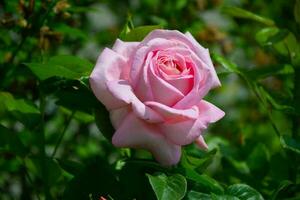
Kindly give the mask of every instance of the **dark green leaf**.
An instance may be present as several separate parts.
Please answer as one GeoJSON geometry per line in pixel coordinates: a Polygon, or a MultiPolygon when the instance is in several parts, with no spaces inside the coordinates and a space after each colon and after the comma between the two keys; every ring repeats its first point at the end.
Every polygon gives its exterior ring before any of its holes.
{"type": "Polygon", "coordinates": [[[170,199],[175,200],[179,200],[183,198],[185,196],[187,185],[186,179],[181,175],[180,174],[176,174],[169,176],[164,175],[166,174],[161,174],[153,175],[147,174],[147,176],[152,187],[155,193],[158,200],[168,200],[170,199]]]}
{"type": "Polygon", "coordinates": [[[294,184],[290,181],[288,180],[284,180],[286,181],[282,181],[276,190],[273,192],[271,200],[275,200],[279,198],[277,198],[282,191],[283,193],[285,189],[286,189],[292,185],[294,184]]]}
{"type": "Polygon", "coordinates": [[[76,175],[80,173],[84,168],[84,166],[80,163],[75,161],[62,159],[56,159],[61,168],[69,173],[73,175],[76,175]]]}
{"type": "Polygon", "coordinates": [[[286,135],[284,135],[280,137],[280,141],[283,147],[297,153],[298,154],[300,154],[300,143],[298,141],[291,137],[286,135]]]}
{"type": "Polygon", "coordinates": [[[229,186],[226,191],[226,195],[227,194],[237,197],[241,200],[263,200],[263,198],[260,193],[253,188],[245,184],[236,184],[229,186]]]}
{"type": "Polygon", "coordinates": [[[275,24],[273,20],[263,17],[248,11],[241,8],[231,6],[227,6],[223,8],[223,11],[227,14],[235,17],[248,19],[256,21],[269,26],[274,26],[275,24]]]}
{"type": "Polygon", "coordinates": [[[256,145],[254,149],[252,151],[247,159],[247,164],[252,172],[252,173],[256,174],[257,177],[261,177],[265,176],[268,171],[269,164],[268,159],[268,154],[267,149],[264,144],[259,143],[261,144],[256,145]]]}
{"type": "Polygon", "coordinates": [[[80,39],[87,40],[88,38],[87,34],[80,29],[71,27],[64,24],[60,24],[55,27],[55,30],[61,33],[63,33],[63,35],[69,37],[67,38],[78,39],[76,38],[80,39]]]}
{"type": "Polygon", "coordinates": [[[300,0],[296,0],[294,8],[294,14],[295,20],[299,25],[300,23],[300,0]]]}
{"type": "Polygon", "coordinates": [[[95,109],[95,121],[97,126],[101,132],[108,140],[109,141],[111,141],[113,135],[115,130],[114,129],[110,121],[109,114],[105,107],[101,104],[101,106],[99,102],[99,106],[95,109]]]}
{"type": "Polygon", "coordinates": [[[66,188],[62,199],[83,200],[88,199],[92,194],[93,199],[98,199],[102,196],[106,197],[109,195],[115,199],[121,199],[122,195],[120,191],[121,189],[119,184],[111,168],[106,161],[101,158],[97,157],[97,158],[90,159],[83,170],[73,178],[66,188]]]}
{"type": "Polygon", "coordinates": [[[55,184],[62,176],[62,171],[59,165],[58,164],[54,159],[45,157],[46,158],[40,157],[32,157],[27,163],[31,161],[39,178],[45,181],[48,186],[48,187],[55,184]]]}
{"type": "Polygon", "coordinates": [[[24,156],[28,153],[28,148],[26,148],[24,144],[21,141],[18,136],[18,133],[13,132],[5,127],[1,125],[0,126],[0,152],[8,153],[12,153],[23,157],[24,156]]]}

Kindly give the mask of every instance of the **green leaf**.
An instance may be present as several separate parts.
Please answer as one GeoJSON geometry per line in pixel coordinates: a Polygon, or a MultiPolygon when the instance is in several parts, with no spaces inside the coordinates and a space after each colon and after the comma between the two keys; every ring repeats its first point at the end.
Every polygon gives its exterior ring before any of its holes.
{"type": "Polygon", "coordinates": [[[126,36],[134,27],[132,20],[132,19],[131,15],[128,15],[127,18],[126,22],[119,35],[119,38],[123,40],[124,40],[126,36]]]}
{"type": "Polygon", "coordinates": [[[62,171],[59,165],[54,159],[45,157],[31,157],[31,158],[26,160],[26,164],[30,166],[31,164],[34,168],[34,170],[38,177],[43,180],[46,181],[47,185],[50,186],[56,184],[58,180],[62,177],[62,171]]]}
{"type": "Polygon", "coordinates": [[[248,11],[237,7],[231,6],[226,6],[222,9],[223,11],[223,12],[234,17],[248,19],[253,20],[259,22],[268,26],[274,26],[275,24],[273,20],[263,17],[248,11]]]}
{"type": "Polygon", "coordinates": [[[18,136],[18,133],[14,133],[14,132],[5,127],[0,124],[0,152],[8,153],[12,153],[19,156],[24,157],[29,151],[22,142],[18,136]]]}
{"type": "Polygon", "coordinates": [[[258,41],[260,45],[267,45],[269,39],[280,31],[279,30],[277,27],[267,27],[265,28],[264,28],[257,32],[255,36],[256,41],[258,41]]]}
{"type": "Polygon", "coordinates": [[[99,105],[95,110],[95,120],[96,124],[100,131],[105,137],[108,141],[111,141],[112,137],[114,133],[115,132],[113,127],[110,121],[109,114],[109,113],[103,105],[99,103],[99,105]]]}
{"type": "Polygon", "coordinates": [[[142,41],[145,37],[149,33],[154,30],[156,29],[160,29],[163,28],[159,25],[149,25],[147,26],[143,26],[137,27],[131,30],[126,34],[125,33],[123,37],[121,37],[122,40],[127,41],[142,41]]]}
{"type": "Polygon", "coordinates": [[[230,186],[229,186],[226,191],[226,194],[231,195],[237,197],[241,200],[262,200],[264,199],[260,193],[253,188],[248,185],[244,184],[235,184],[230,186]]]}
{"type": "Polygon", "coordinates": [[[264,144],[259,143],[259,144],[255,146],[255,147],[252,151],[247,159],[247,164],[254,175],[255,173],[257,177],[264,177],[268,171],[269,164],[268,159],[269,161],[267,149],[264,144]]]}
{"type": "Polygon", "coordinates": [[[299,25],[300,23],[300,0],[296,0],[294,8],[294,14],[295,20],[299,25]]]}
{"type": "Polygon", "coordinates": [[[80,173],[84,168],[84,166],[80,163],[75,161],[62,159],[56,159],[61,168],[67,172],[73,175],[76,175],[80,173]]]}
{"type": "Polygon", "coordinates": [[[79,79],[83,76],[86,76],[90,74],[92,70],[93,66],[89,61],[73,56],[67,55],[59,55],[61,56],[57,56],[50,58],[48,62],[44,63],[25,63],[25,65],[29,67],[34,74],[41,80],[44,80],[54,76],[63,77],[69,79],[79,79]]]}
{"type": "Polygon", "coordinates": [[[275,200],[280,198],[276,198],[281,194],[279,193],[284,193],[284,191],[288,188],[294,184],[292,182],[288,180],[285,180],[281,182],[278,187],[273,193],[271,199],[271,200],[275,200]]]}
{"type": "Polygon", "coordinates": [[[187,196],[187,200],[201,200],[199,199],[204,200],[210,200],[212,199],[210,194],[207,194],[191,190],[191,191],[188,192],[187,196]]]}
{"type": "Polygon", "coordinates": [[[200,155],[198,151],[197,153],[199,154],[194,155],[190,153],[187,151],[183,150],[182,153],[181,163],[183,167],[193,169],[200,173],[202,173],[209,165],[213,160],[215,153],[216,155],[217,150],[215,149],[211,150],[211,151],[203,153],[203,155],[200,155]]]}
{"type": "Polygon", "coordinates": [[[64,34],[62,35],[69,37],[67,38],[78,39],[76,38],[86,40],[88,39],[88,35],[80,29],[71,27],[67,25],[63,24],[60,24],[54,27],[56,28],[54,30],[59,32],[62,33],[64,34]]]}
{"type": "Polygon", "coordinates": [[[284,135],[280,137],[280,141],[283,147],[297,153],[298,154],[300,154],[300,143],[296,140],[290,136],[284,135]]]}
{"type": "Polygon", "coordinates": [[[199,192],[194,191],[190,191],[187,196],[187,200],[240,200],[239,198],[229,195],[221,195],[211,194],[207,194],[199,192]]]}
{"type": "Polygon", "coordinates": [[[178,200],[182,199],[185,195],[187,187],[187,183],[185,178],[181,175],[179,174],[175,174],[170,176],[166,176],[166,175],[162,173],[157,175],[153,175],[147,174],[147,176],[152,187],[155,193],[158,200],[170,200],[170,199],[174,200],[178,200]]]}
{"type": "Polygon", "coordinates": [[[222,56],[218,55],[214,53],[213,55],[212,53],[212,59],[216,62],[220,64],[227,70],[230,72],[236,73],[240,74],[241,73],[239,69],[236,64],[233,63],[228,60],[222,56]]]}
{"type": "Polygon", "coordinates": [[[6,112],[24,124],[30,126],[36,124],[39,119],[40,113],[39,109],[37,108],[35,104],[30,101],[23,99],[17,99],[13,97],[13,95],[7,92],[0,92],[0,99],[1,105],[0,112],[6,112]]]}
{"type": "Polygon", "coordinates": [[[216,194],[222,194],[224,193],[224,189],[223,188],[217,181],[210,177],[204,174],[199,174],[195,171],[191,169],[187,168],[184,169],[184,170],[186,178],[195,182],[201,190],[202,191],[208,192],[212,192],[216,194]]]}
{"type": "Polygon", "coordinates": [[[80,173],[75,175],[75,176],[67,186],[64,192],[63,199],[68,199],[77,200],[88,199],[91,194],[94,198],[92,199],[99,199],[100,195],[105,197],[109,195],[115,199],[122,199],[121,188],[110,165],[103,159],[99,157],[91,158],[85,164],[84,169],[80,171],[80,173]]]}
{"type": "Polygon", "coordinates": [[[265,102],[269,102],[273,107],[274,108],[277,110],[283,111],[289,113],[293,113],[295,110],[292,106],[288,105],[284,105],[280,103],[267,92],[263,87],[259,86],[258,85],[258,90],[257,90],[265,102]]]}

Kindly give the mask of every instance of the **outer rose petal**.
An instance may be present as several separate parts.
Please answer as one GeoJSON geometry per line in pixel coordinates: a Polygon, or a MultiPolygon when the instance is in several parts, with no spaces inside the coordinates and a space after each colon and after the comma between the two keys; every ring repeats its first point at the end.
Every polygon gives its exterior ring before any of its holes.
{"type": "Polygon", "coordinates": [[[137,98],[133,92],[131,87],[128,82],[129,81],[121,80],[116,80],[118,81],[113,81],[107,82],[107,85],[108,89],[113,96],[117,99],[125,103],[125,105],[127,104],[131,104],[134,112],[137,116],[151,123],[163,122],[163,118],[150,108],[146,106],[137,98]]]}
{"type": "Polygon", "coordinates": [[[200,135],[195,141],[195,142],[199,148],[206,149],[208,149],[208,146],[205,141],[202,135],[200,135]]]}
{"type": "Polygon", "coordinates": [[[122,75],[122,70],[129,68],[124,58],[115,52],[110,49],[106,48],[102,51],[102,52],[98,59],[95,67],[91,74],[89,79],[91,87],[93,91],[93,92],[100,102],[101,102],[105,105],[108,110],[117,108],[125,105],[123,102],[113,97],[107,89],[106,82],[109,81],[116,80],[120,79],[121,73],[122,75]]]}
{"type": "MultiPolygon", "coordinates": [[[[132,61],[132,57],[136,50],[137,50],[137,46],[139,45],[139,42],[125,42],[119,39],[117,39],[114,44],[112,48],[112,50],[123,56],[126,61],[128,66],[131,66],[132,61]]],[[[122,79],[129,80],[130,67],[125,67],[127,68],[122,69],[122,73],[120,78],[122,79]]]]}
{"type": "Polygon", "coordinates": [[[110,113],[110,119],[114,128],[116,129],[120,126],[124,119],[127,115],[130,111],[131,113],[129,106],[124,106],[126,107],[122,107],[117,109],[112,110],[108,113],[110,113]]]}
{"type": "Polygon", "coordinates": [[[118,147],[122,147],[143,148],[149,150],[160,163],[167,166],[175,164],[179,162],[181,151],[181,147],[177,145],[171,143],[167,141],[165,137],[161,134],[159,132],[156,128],[157,127],[145,122],[138,118],[131,112],[125,119],[121,125],[117,130],[113,136],[112,141],[113,144],[118,147]]]}
{"type": "Polygon", "coordinates": [[[193,43],[193,47],[195,48],[196,52],[196,53],[200,58],[203,62],[204,62],[209,66],[210,72],[212,76],[212,87],[216,87],[221,86],[220,80],[219,79],[215,70],[211,59],[209,54],[209,50],[202,47],[189,32],[185,32],[187,33],[185,34],[189,40],[193,43]]]}
{"type": "Polygon", "coordinates": [[[172,123],[189,120],[189,119],[193,119],[196,120],[199,114],[199,111],[197,106],[194,106],[189,109],[180,110],[172,108],[162,104],[156,102],[150,101],[146,102],[144,102],[146,106],[150,107],[153,110],[159,114],[164,118],[164,120],[170,123],[172,123]]]}
{"type": "Polygon", "coordinates": [[[192,143],[195,140],[201,135],[202,131],[206,129],[209,124],[217,121],[222,118],[225,114],[224,112],[212,104],[206,101],[202,100],[199,104],[198,107],[199,111],[199,115],[197,119],[195,120],[187,120],[182,122],[176,123],[169,123],[167,122],[161,125],[161,129],[168,139],[176,144],[180,145],[184,145],[192,143]]]}
{"type": "Polygon", "coordinates": [[[136,51],[137,47],[139,44],[139,42],[125,42],[119,39],[117,39],[114,44],[112,48],[114,51],[121,55],[128,60],[129,59],[131,58],[133,53],[136,51]]]}

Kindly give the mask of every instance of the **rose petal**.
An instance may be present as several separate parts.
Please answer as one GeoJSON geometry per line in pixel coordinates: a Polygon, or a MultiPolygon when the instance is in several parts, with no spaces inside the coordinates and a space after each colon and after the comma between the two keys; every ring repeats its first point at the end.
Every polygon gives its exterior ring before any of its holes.
{"type": "Polygon", "coordinates": [[[131,58],[133,53],[137,50],[137,46],[139,45],[139,42],[125,42],[119,39],[117,39],[114,44],[112,48],[112,50],[113,50],[124,57],[126,59],[127,59],[131,58]]]}
{"type": "Polygon", "coordinates": [[[171,85],[167,82],[161,78],[156,75],[154,71],[153,66],[150,66],[148,72],[149,82],[151,86],[153,97],[153,101],[156,101],[160,103],[164,104],[168,106],[172,106],[185,96],[178,90],[178,89],[171,85]]]}
{"type": "Polygon", "coordinates": [[[144,102],[146,106],[150,107],[153,110],[162,116],[167,122],[172,123],[183,121],[185,121],[189,119],[197,119],[198,115],[199,115],[199,111],[197,106],[193,106],[193,107],[189,109],[181,110],[175,109],[159,103],[151,101],[147,101],[149,102],[144,102]]]}
{"type": "Polygon", "coordinates": [[[108,110],[117,108],[123,106],[124,104],[123,102],[113,97],[107,89],[106,85],[106,81],[117,80],[120,78],[122,71],[123,70],[129,67],[123,57],[118,54],[110,49],[106,48],[102,51],[102,52],[98,59],[95,67],[91,74],[89,79],[92,91],[98,99],[101,102],[105,105],[108,110]]]}
{"type": "Polygon", "coordinates": [[[188,75],[186,76],[185,76],[177,78],[170,79],[166,80],[166,81],[177,89],[183,94],[185,95],[189,93],[193,87],[194,83],[193,85],[194,80],[193,82],[193,76],[189,75],[188,75]]]}
{"type": "Polygon", "coordinates": [[[131,104],[134,112],[137,116],[147,121],[148,122],[153,123],[162,122],[163,118],[158,114],[150,108],[146,106],[137,98],[133,92],[131,87],[128,82],[129,81],[123,80],[115,80],[117,81],[113,81],[107,82],[107,85],[108,89],[113,96],[117,99],[121,101],[126,105],[127,104],[131,104]]]}
{"type": "Polygon", "coordinates": [[[213,65],[212,61],[209,54],[209,50],[202,47],[189,32],[185,32],[187,33],[185,34],[187,37],[192,43],[196,53],[202,61],[208,65],[210,70],[210,72],[212,76],[212,88],[215,87],[221,86],[221,84],[218,77],[213,65]]]}
{"type": "Polygon", "coordinates": [[[162,131],[170,141],[174,142],[175,144],[182,145],[186,145],[191,143],[195,140],[201,135],[202,131],[206,129],[209,124],[217,121],[222,118],[225,114],[224,112],[212,104],[206,101],[202,100],[199,104],[198,107],[199,111],[199,115],[197,119],[195,120],[188,120],[177,123],[169,123],[167,122],[161,125],[160,127],[162,131]]]}
{"type": "Polygon", "coordinates": [[[130,111],[130,110],[129,106],[124,106],[126,107],[122,107],[117,109],[112,110],[109,112],[110,116],[110,119],[114,128],[116,129],[120,126],[124,119],[130,111]]]}
{"type": "Polygon", "coordinates": [[[165,137],[161,134],[158,131],[155,127],[150,124],[144,122],[138,118],[131,112],[125,119],[121,125],[117,130],[113,136],[112,141],[113,144],[118,147],[122,147],[141,148],[149,150],[153,154],[157,161],[166,166],[173,165],[179,162],[181,151],[180,146],[171,143],[167,141],[165,137]]]}
{"type": "Polygon", "coordinates": [[[207,150],[205,149],[208,149],[208,146],[205,141],[202,135],[200,135],[195,141],[195,142],[199,148],[207,150]]]}
{"type": "Polygon", "coordinates": [[[190,47],[190,49],[196,53],[199,58],[205,62],[210,68],[212,77],[213,75],[212,82],[213,82],[212,87],[216,87],[221,85],[214,68],[211,59],[209,55],[209,51],[201,46],[188,31],[185,35],[180,32],[175,30],[155,30],[151,32],[150,32],[141,43],[140,45],[146,44],[147,43],[151,40],[157,38],[163,38],[169,40],[176,40],[181,42],[185,44],[190,47]]]}
{"type": "Polygon", "coordinates": [[[138,82],[141,73],[145,63],[145,59],[146,59],[148,54],[151,52],[158,50],[166,49],[171,48],[185,47],[185,45],[179,42],[164,39],[160,38],[156,38],[149,41],[147,42],[149,43],[143,43],[141,42],[137,48],[137,52],[136,50],[133,60],[132,67],[130,74],[131,85],[135,88],[138,82]]]}
{"type": "MultiPolygon", "coordinates": [[[[126,61],[128,66],[131,66],[132,62],[132,59],[133,55],[137,49],[137,47],[139,44],[139,42],[125,42],[119,39],[117,39],[114,44],[112,48],[112,49],[120,55],[122,55],[126,61]]],[[[122,79],[129,80],[130,67],[127,67],[122,69],[122,73],[120,77],[122,79]]]]}

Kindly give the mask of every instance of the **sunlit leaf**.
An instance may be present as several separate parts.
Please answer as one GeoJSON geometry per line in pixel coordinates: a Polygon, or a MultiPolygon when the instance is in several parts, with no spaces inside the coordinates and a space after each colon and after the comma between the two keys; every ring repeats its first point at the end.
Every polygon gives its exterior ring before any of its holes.
{"type": "Polygon", "coordinates": [[[175,200],[179,200],[183,198],[186,192],[187,184],[186,180],[183,176],[179,174],[175,174],[170,176],[168,176],[164,174],[153,175],[147,174],[150,183],[155,193],[158,200],[167,200],[171,199],[175,200]]]}
{"type": "Polygon", "coordinates": [[[142,26],[134,28],[131,30],[121,38],[122,40],[127,41],[139,41],[143,40],[146,35],[152,31],[156,29],[160,29],[163,28],[159,25],[149,25],[147,26],[142,26]]]}
{"type": "Polygon", "coordinates": [[[258,200],[262,200],[264,199],[260,193],[253,188],[245,184],[236,184],[229,186],[226,191],[227,194],[237,197],[241,200],[251,200],[253,199],[258,200]]]}
{"type": "Polygon", "coordinates": [[[225,58],[220,55],[214,54],[212,54],[212,59],[216,62],[220,64],[227,70],[230,72],[238,73],[239,75],[240,71],[240,70],[235,63],[231,62],[225,58]]]}
{"type": "Polygon", "coordinates": [[[54,76],[62,77],[70,79],[79,79],[83,76],[86,76],[90,74],[93,67],[93,63],[92,65],[89,61],[73,56],[67,55],[61,55],[50,58],[48,62],[44,63],[25,63],[25,65],[29,67],[34,74],[41,80],[44,80],[54,76]]]}

